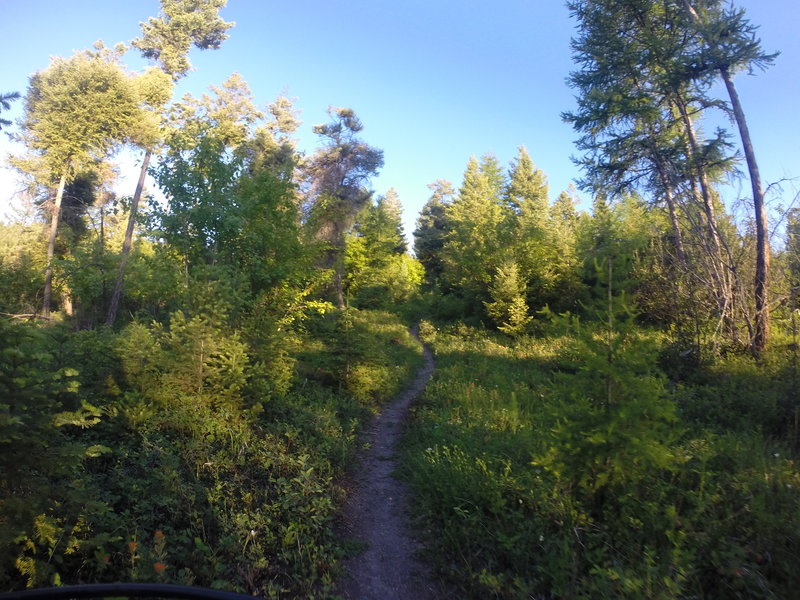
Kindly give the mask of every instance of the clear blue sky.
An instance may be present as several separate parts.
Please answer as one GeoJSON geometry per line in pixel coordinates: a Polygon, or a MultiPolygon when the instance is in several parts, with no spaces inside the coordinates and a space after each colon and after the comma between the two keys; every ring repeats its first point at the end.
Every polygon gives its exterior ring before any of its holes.
{"type": "MultiPolygon", "coordinates": [[[[575,135],[559,114],[574,107],[573,94],[564,81],[572,67],[569,44],[574,26],[561,0],[508,0],[496,3],[474,0],[396,0],[388,3],[371,0],[229,0],[222,17],[237,23],[220,50],[191,53],[195,69],[180,85],[178,95],[188,90],[197,95],[236,71],[249,83],[258,103],[265,106],[283,91],[295,99],[303,124],[298,135],[301,149],[311,154],[317,142],[310,127],[327,120],[328,105],[353,107],[365,125],[362,138],[385,152],[385,166],[372,185],[379,194],[396,187],[406,210],[406,230],[409,241],[417,213],[430,194],[426,184],[443,177],[458,186],[469,156],[492,152],[505,164],[513,157],[519,144],[527,147],[537,166],[547,173],[553,198],[579,174],[570,161],[575,135]]],[[[47,66],[51,55],[69,55],[101,38],[109,45],[138,36],[138,23],[159,12],[158,0],[0,0],[0,37],[4,42],[0,91],[25,91],[29,74],[47,66]]],[[[766,183],[800,175],[800,115],[796,99],[800,98],[800,3],[796,0],[738,0],[761,30],[764,48],[783,52],[773,68],[752,78],[742,73],[737,79],[766,183]]],[[[0,177],[0,209],[10,204],[14,186],[7,173],[0,177]]],[[[771,202],[789,204],[800,186],[790,182],[771,202]]],[[[128,56],[129,67],[138,68],[144,64],[133,51],[128,56]]],[[[10,146],[2,135],[0,154],[5,155],[10,146]]],[[[10,116],[19,115],[19,101],[10,116]]]]}

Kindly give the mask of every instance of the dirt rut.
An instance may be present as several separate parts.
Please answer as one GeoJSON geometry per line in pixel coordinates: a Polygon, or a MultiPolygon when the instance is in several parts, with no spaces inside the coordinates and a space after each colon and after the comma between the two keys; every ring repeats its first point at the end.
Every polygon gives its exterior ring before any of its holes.
{"type": "MultiPolygon", "coordinates": [[[[343,535],[365,544],[365,551],[345,562],[346,574],[339,589],[343,596],[352,600],[432,600],[443,597],[432,581],[427,568],[415,556],[419,546],[412,535],[410,526],[405,485],[393,476],[397,463],[397,445],[404,428],[406,416],[410,405],[421,392],[434,371],[434,360],[429,350],[424,347],[424,363],[407,389],[398,395],[373,421],[366,433],[365,440],[369,445],[358,456],[359,465],[352,475],[349,498],[343,509],[343,535]]],[[[417,338],[417,332],[415,327],[411,333],[417,338]]]]}

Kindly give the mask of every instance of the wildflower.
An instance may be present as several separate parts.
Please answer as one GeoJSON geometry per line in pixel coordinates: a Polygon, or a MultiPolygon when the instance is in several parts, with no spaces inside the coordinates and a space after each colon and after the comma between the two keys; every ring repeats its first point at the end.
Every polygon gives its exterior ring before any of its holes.
{"type": "Polygon", "coordinates": [[[101,556],[101,560],[105,563],[109,563],[110,559],[110,557],[108,554],[101,556]]]}
{"type": "Polygon", "coordinates": [[[154,533],[154,537],[157,539],[163,539],[165,536],[162,530],[156,530],[154,533]]]}
{"type": "Polygon", "coordinates": [[[166,568],[166,565],[162,562],[158,562],[154,563],[153,567],[156,572],[160,574],[164,572],[166,568]]]}
{"type": "Polygon", "coordinates": [[[128,545],[129,551],[132,553],[136,552],[136,551],[138,547],[138,543],[136,541],[132,541],[128,543],[128,545]]]}

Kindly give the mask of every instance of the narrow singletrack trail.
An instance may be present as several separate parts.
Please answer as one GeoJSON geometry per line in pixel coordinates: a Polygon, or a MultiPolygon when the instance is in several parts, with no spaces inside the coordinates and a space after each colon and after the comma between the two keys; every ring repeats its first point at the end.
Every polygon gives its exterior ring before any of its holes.
{"type": "MultiPolygon", "coordinates": [[[[370,445],[359,454],[359,464],[352,476],[349,497],[343,509],[344,535],[366,545],[365,552],[345,561],[346,574],[342,581],[340,590],[343,596],[352,600],[432,600],[442,597],[424,565],[415,558],[419,545],[411,535],[405,485],[393,476],[397,463],[397,444],[403,432],[407,412],[411,403],[421,393],[434,370],[434,360],[429,350],[424,348],[424,363],[407,389],[400,393],[373,421],[366,433],[365,440],[370,445]]],[[[416,326],[411,333],[418,339],[416,326]]]]}

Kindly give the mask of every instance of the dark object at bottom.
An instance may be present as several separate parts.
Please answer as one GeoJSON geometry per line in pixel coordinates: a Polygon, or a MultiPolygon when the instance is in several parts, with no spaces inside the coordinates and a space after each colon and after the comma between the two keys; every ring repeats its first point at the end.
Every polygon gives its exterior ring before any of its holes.
{"type": "Polygon", "coordinates": [[[114,583],[112,584],[91,584],[27,590],[0,594],[0,600],[64,600],[88,598],[124,597],[133,598],[163,598],[193,600],[254,600],[253,596],[225,591],[189,586],[161,584],[129,583],[114,583]]]}

